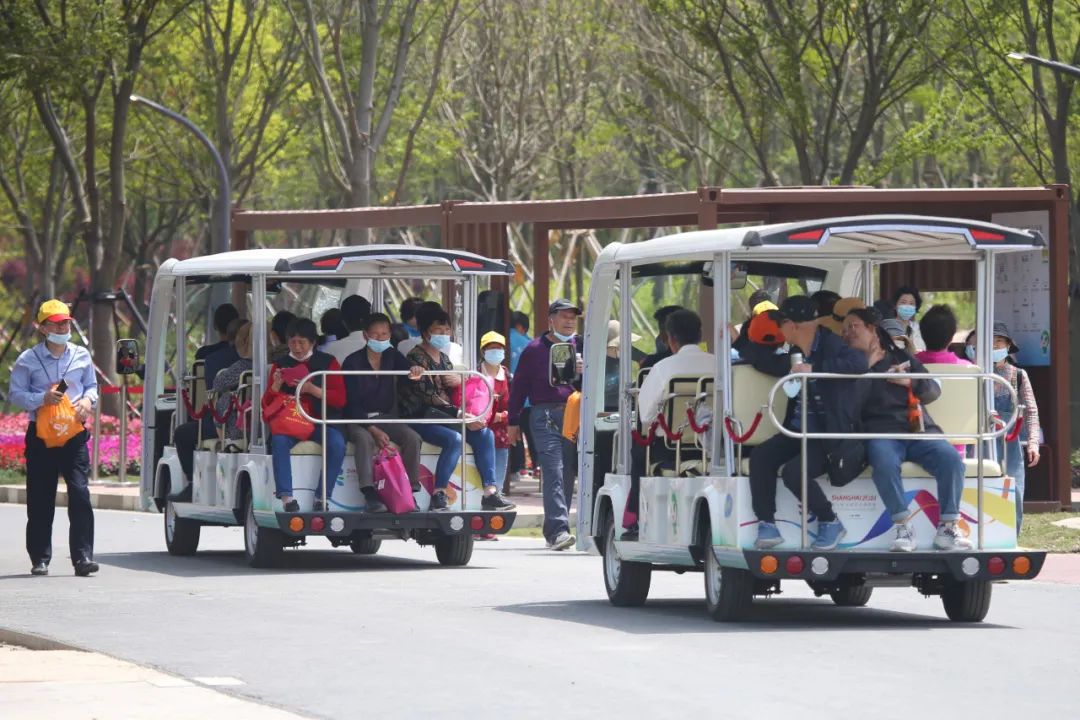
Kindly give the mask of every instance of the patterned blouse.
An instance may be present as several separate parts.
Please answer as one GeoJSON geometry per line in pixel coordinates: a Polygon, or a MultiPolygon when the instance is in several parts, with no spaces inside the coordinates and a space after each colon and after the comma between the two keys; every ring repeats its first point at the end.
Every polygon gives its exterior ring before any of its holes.
{"type": "MultiPolygon", "coordinates": [[[[400,382],[399,387],[399,404],[402,417],[409,418],[420,418],[429,406],[453,408],[450,398],[450,389],[447,383],[447,376],[431,376],[425,375],[418,381],[400,382]]],[[[426,371],[439,371],[452,370],[453,366],[448,356],[440,351],[440,359],[436,361],[419,345],[410,351],[407,357],[411,365],[421,367],[426,371]]]]}
{"type": "MultiPolygon", "coordinates": [[[[215,376],[212,388],[217,398],[215,402],[215,411],[220,417],[229,407],[230,401],[239,385],[242,374],[251,371],[253,367],[252,359],[241,359],[221,371],[215,376]]],[[[243,429],[237,426],[238,419],[235,410],[230,410],[223,426],[226,440],[243,438],[243,429]]]]}

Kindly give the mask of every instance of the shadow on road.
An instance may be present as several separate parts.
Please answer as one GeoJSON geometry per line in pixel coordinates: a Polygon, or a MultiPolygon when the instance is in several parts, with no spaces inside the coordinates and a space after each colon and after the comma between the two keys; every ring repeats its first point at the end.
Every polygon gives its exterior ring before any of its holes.
{"type": "MultiPolygon", "coordinates": [[[[178,577],[203,577],[279,575],[344,572],[395,572],[441,569],[439,563],[433,558],[429,561],[385,555],[359,556],[347,551],[318,551],[288,551],[284,554],[281,567],[273,569],[258,569],[247,566],[243,552],[227,551],[202,551],[191,557],[173,557],[166,552],[98,553],[94,558],[102,565],[103,573],[111,566],[142,572],[149,572],[178,577]]],[[[464,568],[447,568],[447,570],[483,570],[487,567],[471,565],[464,568]]]]}
{"type": "Polygon", "coordinates": [[[1007,629],[1012,627],[988,623],[968,624],[954,623],[943,617],[870,608],[838,608],[828,600],[771,598],[767,600],[756,600],[746,621],[735,623],[713,623],[705,613],[702,599],[666,599],[650,600],[641,608],[618,608],[603,600],[579,600],[563,602],[527,603],[495,607],[498,611],[545,619],[577,623],[634,634],[777,632],[839,630],[924,630],[936,628],[977,629],[1007,629]]]}

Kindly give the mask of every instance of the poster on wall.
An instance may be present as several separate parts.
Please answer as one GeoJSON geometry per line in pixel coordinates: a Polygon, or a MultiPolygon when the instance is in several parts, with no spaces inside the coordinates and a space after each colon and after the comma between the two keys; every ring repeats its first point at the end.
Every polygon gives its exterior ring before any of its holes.
{"type": "MultiPolygon", "coordinates": [[[[1048,366],[1050,362],[1051,327],[1050,320],[1050,264],[1049,247],[1027,252],[1001,254],[996,257],[995,280],[994,320],[1007,325],[1014,341],[1020,350],[1015,359],[1020,366],[1048,366]]],[[[992,214],[991,222],[1006,226],[1039,231],[1049,244],[1052,240],[1050,233],[1050,211],[1027,211],[992,214]]]]}

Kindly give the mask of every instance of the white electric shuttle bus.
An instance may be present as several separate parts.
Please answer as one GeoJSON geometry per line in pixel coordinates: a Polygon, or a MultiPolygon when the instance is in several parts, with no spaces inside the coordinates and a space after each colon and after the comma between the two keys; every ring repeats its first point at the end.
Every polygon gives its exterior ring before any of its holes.
{"type": "MultiPolygon", "coordinates": [[[[299,443],[291,452],[294,494],[301,511],[286,513],[275,491],[267,425],[258,410],[267,384],[269,316],[282,308],[315,320],[354,293],[369,298],[375,311],[386,307],[389,280],[439,281],[452,286],[455,335],[465,351],[461,376],[475,373],[477,288],[485,277],[512,274],[511,264],[469,253],[394,245],[308,249],[255,249],[163,262],[156,275],[152,292],[146,356],[141,491],[143,509],[154,507],[164,515],[166,545],[171,555],[195,554],[203,526],[243,525],[246,558],[253,567],[272,567],[280,564],[284,549],[305,544],[310,536],[325,536],[334,546],[347,545],[358,554],[377,553],[383,538],[411,539],[435,547],[437,558],[443,565],[465,565],[471,557],[475,533],[503,534],[512,527],[516,513],[481,510],[481,481],[467,446],[448,490],[449,511],[428,512],[439,448],[423,444],[420,478],[413,478],[417,511],[402,514],[368,513],[357,482],[352,443],[348,444],[344,465],[325,511],[314,512],[315,493],[325,460],[319,440],[328,425],[362,420],[317,421],[313,440],[299,443]],[[189,329],[198,297],[202,302],[201,321],[209,296],[227,297],[234,288],[246,299],[239,313],[253,322],[253,372],[242,377],[236,401],[243,415],[243,438],[229,441],[200,433],[190,478],[183,472],[171,434],[193,414],[208,412],[215,400],[207,390],[201,360],[188,365],[189,329]]],[[[466,416],[456,420],[418,420],[459,425],[478,418],[466,416]]]]}
{"type": "Polygon", "coordinates": [[[994,257],[1000,253],[1037,251],[1045,245],[1038,233],[960,219],[914,216],[868,216],[689,232],[636,243],[607,245],[595,264],[585,322],[585,358],[579,443],[579,548],[593,542],[603,557],[603,576],[610,602],[621,607],[645,604],[653,570],[703,571],[707,612],[717,621],[743,618],[754,598],[779,592],[783,582],[804,582],[839,605],[863,606],[876,586],[912,586],[925,595],[939,595],[951,620],[981,621],[989,608],[992,582],[1032,579],[1040,570],[1046,553],[1017,548],[1015,503],[1020,501],[991,440],[1013,431],[1023,410],[1001,419],[991,413],[993,384],[1002,378],[970,366],[930,365],[926,369],[942,386],[942,396],[926,408],[952,443],[969,445],[959,525],[973,543],[972,551],[931,551],[938,511],[935,481],[920,466],[905,462],[901,471],[919,552],[889,552],[890,519],[867,470],[842,488],[802,474],[802,483],[819,482],[848,533],[835,551],[812,551],[814,520],[783,485],[778,488],[776,521],[784,542],[768,550],[754,549],[757,521],[752,509],[748,473],[750,449],[779,432],[803,442],[828,435],[796,432],[781,426],[787,397],[777,389],[792,378],[803,385],[812,374],[769,377],[725,351],[715,352],[715,369],[704,376],[678,376],[671,381],[661,404],[662,438],[676,459],[664,465],[652,463],[641,480],[637,535],[623,539],[623,515],[631,485],[631,444],[649,429],[637,429],[635,402],[642,375],[634,370],[633,332],[620,332],[617,408],[605,400],[605,379],[612,388],[613,360],[605,357],[608,320],[619,320],[622,328],[644,330],[647,323],[633,300],[672,301],[700,312],[708,350],[732,347],[732,325],[745,319],[747,283],[795,295],[826,289],[872,302],[876,267],[894,261],[967,260],[976,266],[977,361],[986,369],[992,348],[994,257]]]}

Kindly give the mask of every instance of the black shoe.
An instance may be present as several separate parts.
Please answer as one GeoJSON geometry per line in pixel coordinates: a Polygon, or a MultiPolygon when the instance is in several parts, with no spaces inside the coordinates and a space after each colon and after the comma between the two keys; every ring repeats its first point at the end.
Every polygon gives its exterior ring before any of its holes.
{"type": "Polygon", "coordinates": [[[449,505],[447,496],[445,492],[441,490],[436,490],[432,496],[429,508],[430,511],[444,511],[449,509],[449,505]]]}
{"type": "Polygon", "coordinates": [[[321,500],[317,499],[313,501],[312,512],[325,512],[326,508],[321,500]]]}
{"type": "Polygon", "coordinates": [[[620,538],[621,541],[637,541],[639,538],[639,526],[635,523],[634,525],[624,530],[620,538]]]}
{"type": "Polygon", "coordinates": [[[365,505],[364,512],[369,513],[384,513],[388,512],[387,506],[379,499],[377,494],[373,488],[368,487],[361,490],[365,500],[365,505]]]}
{"type": "Polygon", "coordinates": [[[482,499],[482,510],[493,510],[506,511],[516,508],[515,504],[505,499],[500,493],[497,492],[489,495],[485,495],[482,499]]]}
{"type": "Polygon", "coordinates": [[[43,576],[48,575],[48,565],[43,562],[38,562],[33,564],[31,571],[31,574],[35,576],[43,576]]]}
{"type": "Polygon", "coordinates": [[[80,577],[86,577],[99,571],[99,566],[97,563],[87,560],[82,560],[75,564],[74,568],[75,574],[80,577]]]}
{"type": "Polygon", "coordinates": [[[285,503],[284,504],[284,511],[292,513],[299,511],[299,505],[297,499],[292,499],[285,503]]]}

